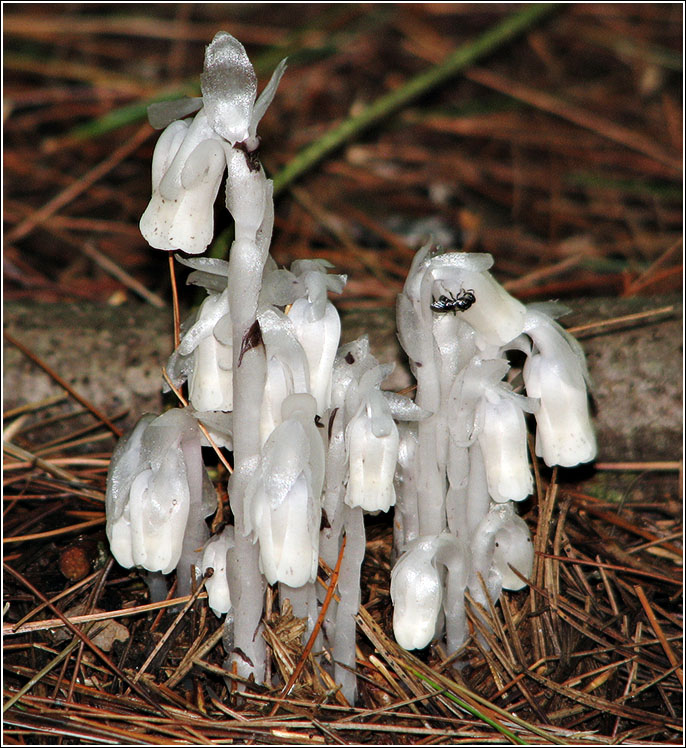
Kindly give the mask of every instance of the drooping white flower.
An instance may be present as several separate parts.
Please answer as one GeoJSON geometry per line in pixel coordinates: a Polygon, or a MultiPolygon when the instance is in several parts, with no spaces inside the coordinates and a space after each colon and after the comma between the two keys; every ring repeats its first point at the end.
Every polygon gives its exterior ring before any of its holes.
{"type": "Polygon", "coordinates": [[[523,373],[527,394],[531,397],[540,399],[540,407],[536,413],[537,432],[536,439],[536,455],[542,456],[547,465],[568,467],[592,460],[596,456],[597,450],[595,435],[590,419],[586,386],[587,374],[584,356],[578,343],[547,315],[537,310],[528,310],[525,332],[534,341],[534,350],[525,363],[523,373]]]}
{"type": "Polygon", "coordinates": [[[152,177],[152,198],[140,221],[140,229],[143,236],[153,248],[165,250],[181,250],[193,254],[202,253],[211,241],[213,233],[213,207],[226,164],[223,147],[208,124],[205,115],[201,110],[189,127],[183,120],[172,123],[161,135],[154,151],[152,177]]]}
{"type": "Polygon", "coordinates": [[[126,567],[137,566],[167,574],[177,566],[181,557],[191,507],[196,522],[202,523],[211,505],[203,494],[208,484],[204,477],[205,470],[202,462],[200,432],[196,420],[183,409],[173,409],[158,417],[148,414],[141,419],[131,433],[120,441],[113,455],[108,476],[106,500],[107,525],[106,529],[112,552],[119,564],[126,567]]]}
{"type": "Polygon", "coordinates": [[[153,414],[145,414],[138,420],[133,429],[121,438],[114,449],[107,478],[106,507],[106,531],[112,554],[121,566],[129,568],[135,565],[132,553],[131,522],[129,507],[131,486],[137,474],[146,468],[142,460],[142,439],[148,425],[157,417],[153,414]]]}
{"type": "Polygon", "coordinates": [[[368,405],[362,405],[358,416],[353,419],[346,430],[346,439],[348,448],[350,471],[345,501],[350,506],[359,506],[368,511],[386,511],[395,504],[395,493],[393,482],[399,440],[396,427],[384,436],[377,436],[373,433],[368,405]]]}
{"type": "Polygon", "coordinates": [[[408,650],[424,648],[432,641],[435,635],[443,598],[443,587],[441,577],[435,563],[436,545],[434,537],[423,537],[414,541],[396,563],[391,574],[390,592],[393,605],[393,629],[396,640],[403,648],[408,650]]]}
{"type": "Polygon", "coordinates": [[[506,292],[488,272],[493,263],[491,254],[481,253],[447,252],[435,249],[429,243],[415,255],[401,296],[410,301],[413,311],[411,315],[409,306],[405,301],[398,309],[398,325],[403,347],[411,358],[417,361],[420,350],[421,332],[421,319],[430,319],[434,314],[434,321],[441,321],[444,316],[450,314],[468,323],[478,334],[482,346],[488,345],[503,346],[522,332],[526,311],[524,306],[506,292]],[[463,297],[465,292],[470,292],[472,299],[469,304],[454,304],[453,300],[463,297]],[[447,303],[438,312],[431,309],[443,295],[447,303]]]}
{"type": "Polygon", "coordinates": [[[233,350],[231,332],[231,321],[227,289],[220,294],[212,293],[205,299],[200,308],[195,322],[182,338],[177,349],[177,356],[193,356],[188,376],[189,388],[189,401],[197,411],[231,411],[233,407],[233,379],[232,368],[233,350]]]}
{"type": "Polygon", "coordinates": [[[467,485],[472,476],[464,455],[460,460],[455,452],[471,446],[478,440],[487,482],[488,495],[495,501],[522,500],[531,493],[533,482],[526,449],[527,436],[524,412],[534,412],[538,401],[515,394],[510,385],[502,381],[510,366],[504,358],[482,359],[476,357],[457,376],[449,393],[447,419],[451,442],[448,467],[451,494],[467,485]]]}
{"type": "Polygon", "coordinates": [[[209,294],[200,307],[181,326],[182,336],[179,344],[167,362],[166,371],[171,384],[178,389],[187,379],[189,384],[189,400],[195,417],[209,429],[210,436],[216,445],[232,449],[232,425],[230,413],[233,407],[233,382],[232,359],[233,354],[232,323],[228,298],[227,281],[228,262],[205,257],[186,259],[177,255],[178,262],[195,269],[188,277],[187,283],[205,288],[209,294]]]}
{"type": "Polygon", "coordinates": [[[331,399],[332,370],[340,338],[340,321],[337,310],[327,298],[327,291],[341,293],[345,284],[346,276],[326,273],[329,264],[322,261],[300,260],[292,263],[291,272],[301,295],[291,303],[288,315],[293,324],[296,336],[304,349],[308,362],[310,378],[310,391],[317,401],[317,411],[321,416],[329,408],[331,399]]]}
{"type": "Polygon", "coordinates": [[[392,418],[388,404],[379,390],[368,392],[345,430],[346,447],[349,459],[349,475],[345,501],[351,507],[359,506],[368,511],[386,511],[395,504],[395,491],[393,481],[398,456],[399,442],[398,428],[392,418]]]}
{"type": "Polygon", "coordinates": [[[265,266],[259,304],[260,309],[283,308],[306,357],[309,374],[309,390],[317,401],[317,413],[322,416],[330,407],[332,371],[340,337],[340,321],[338,313],[326,296],[329,291],[336,293],[342,292],[346,280],[346,276],[326,273],[331,264],[323,260],[299,260],[292,262],[290,270],[278,268],[273,261],[265,266]]]}
{"type": "MultiPolygon", "coordinates": [[[[487,271],[493,261],[490,255],[484,254],[451,252],[435,255],[430,262],[430,277],[434,280],[428,305],[444,296],[449,308],[455,307],[454,314],[471,326],[477,333],[477,344],[483,348],[487,345],[502,346],[507,344],[522,332],[526,311],[524,305],[509,294],[487,271]],[[453,301],[462,298],[469,293],[469,303],[461,305],[453,301]]],[[[445,315],[454,313],[446,310],[445,315]]]]}
{"type": "Polygon", "coordinates": [[[533,478],[529,465],[527,450],[527,432],[524,412],[525,408],[530,411],[535,408],[534,402],[508,391],[503,383],[498,387],[490,387],[486,389],[477,409],[476,419],[481,425],[478,437],[485,464],[489,495],[495,501],[501,503],[507,501],[522,501],[533,492],[533,478]]]}
{"type": "Polygon", "coordinates": [[[495,535],[495,547],[493,555],[493,565],[502,576],[502,588],[510,590],[516,590],[523,589],[527,583],[514,573],[510,567],[514,567],[523,577],[530,579],[533,570],[534,552],[533,545],[527,525],[521,517],[513,514],[509,521],[498,530],[495,535]]]}
{"type": "Polygon", "coordinates": [[[470,552],[465,542],[445,532],[437,536],[422,536],[409,544],[391,572],[391,596],[394,608],[393,627],[396,640],[404,649],[419,649],[427,646],[438,632],[440,610],[445,610],[449,648],[453,651],[463,644],[467,633],[464,603],[464,591],[468,582],[471,567],[470,552]]]}
{"type": "Polygon", "coordinates": [[[208,596],[208,605],[218,617],[230,610],[232,606],[230,591],[227,576],[227,556],[229,549],[234,546],[234,527],[226,526],[220,534],[213,537],[206,544],[203,552],[201,566],[203,574],[209,567],[214,570],[213,575],[206,581],[205,586],[208,596]]]}
{"type": "MultiPolygon", "coordinates": [[[[254,71],[241,44],[226,32],[219,32],[206,50],[204,71],[201,77],[202,99],[192,101],[168,102],[153,106],[150,119],[159,125],[173,116],[183,117],[202,107],[190,125],[181,119],[170,123],[159,138],[153,157],[152,180],[152,198],[140,221],[140,231],[152,247],[165,250],[178,249],[191,254],[202,253],[211,241],[213,233],[213,207],[222,178],[228,166],[234,184],[227,191],[227,206],[236,220],[238,229],[255,222],[260,226],[267,202],[267,182],[257,160],[250,154],[259,146],[255,128],[272,99],[285,68],[285,60],[279,65],[259,99],[255,101],[257,83],[254,71]],[[243,143],[243,153],[234,149],[235,143],[243,143]],[[245,191],[248,199],[240,199],[245,191]]],[[[237,232],[237,238],[242,238],[242,230],[237,232]]]]}
{"type": "Polygon", "coordinates": [[[395,504],[395,490],[393,482],[398,456],[400,438],[395,420],[414,421],[426,418],[429,414],[405,396],[380,390],[380,385],[393,370],[393,365],[380,365],[370,352],[367,336],[363,337],[340,348],[335,359],[332,390],[332,407],[343,409],[345,423],[345,445],[348,458],[348,475],[345,503],[352,507],[360,507],[366,511],[386,511],[395,504]]]}
{"type": "Polygon", "coordinates": [[[479,273],[467,272],[460,275],[460,288],[450,289],[454,295],[466,290],[472,291],[476,301],[461,314],[462,319],[472,326],[479,336],[483,338],[487,344],[498,346],[505,345],[521,333],[524,324],[525,306],[509,294],[487,271],[479,273]]]}
{"type": "Polygon", "coordinates": [[[288,396],[294,394],[309,393],[310,378],[307,358],[302,346],[296,336],[293,324],[289,317],[274,309],[268,309],[259,315],[258,319],[266,354],[267,374],[262,402],[260,420],[260,432],[263,443],[282,421],[282,406],[288,396]]]}
{"type": "Polygon", "coordinates": [[[503,587],[507,584],[509,589],[519,589],[524,586],[519,579],[509,568],[508,564],[512,565],[526,577],[530,577],[533,563],[533,550],[527,525],[516,513],[512,502],[492,504],[487,514],[474,532],[470,544],[472,555],[472,572],[469,584],[470,592],[476,601],[483,605],[487,605],[480,577],[486,585],[486,590],[493,603],[497,600],[503,587]]]}
{"type": "Polygon", "coordinates": [[[283,420],[274,430],[263,446],[260,465],[253,478],[246,494],[247,532],[252,532],[259,543],[261,568],[270,585],[281,582],[292,587],[300,587],[316,578],[321,510],[321,495],[324,477],[324,446],[314,422],[316,403],[311,395],[302,394],[289,396],[283,405],[283,420]]]}
{"type": "Polygon", "coordinates": [[[333,364],[340,338],[340,318],[333,304],[328,302],[323,316],[315,321],[309,318],[310,303],[306,298],[296,299],[290,309],[288,315],[294,327],[296,336],[303,348],[308,362],[310,381],[310,391],[317,401],[317,412],[323,415],[330,406],[332,373],[333,364]]]}

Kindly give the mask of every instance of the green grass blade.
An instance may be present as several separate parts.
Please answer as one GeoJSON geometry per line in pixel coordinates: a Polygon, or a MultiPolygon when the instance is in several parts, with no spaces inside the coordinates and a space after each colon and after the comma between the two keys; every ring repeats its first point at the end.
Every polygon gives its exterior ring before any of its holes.
{"type": "Polygon", "coordinates": [[[452,692],[443,688],[426,676],[418,672],[408,668],[415,676],[435,689],[440,692],[463,709],[492,727],[516,744],[525,745],[526,741],[516,735],[499,723],[481,712],[477,709],[469,704],[452,692]]]}
{"type": "Polygon", "coordinates": [[[476,61],[534,25],[557,8],[557,4],[540,3],[531,5],[513,13],[471,42],[456,49],[445,61],[414,77],[401,87],[382,96],[359,113],[345,120],[317,141],[304,149],[274,177],[274,195],[278,193],[324,157],[361,132],[418,97],[437,87],[476,61]]]}
{"type": "MultiPolygon", "coordinates": [[[[527,744],[527,742],[510,732],[507,728],[484,715],[474,708],[464,704],[462,699],[454,692],[462,690],[459,684],[446,677],[436,673],[437,682],[420,672],[408,666],[408,668],[415,676],[438,690],[442,690],[444,694],[464,708],[468,709],[471,713],[483,720],[509,738],[520,744],[527,744]]],[[[469,690],[470,698],[498,714],[504,718],[533,733],[555,744],[562,745],[567,745],[568,743],[547,731],[536,726],[502,709],[486,699],[469,690]]]]}

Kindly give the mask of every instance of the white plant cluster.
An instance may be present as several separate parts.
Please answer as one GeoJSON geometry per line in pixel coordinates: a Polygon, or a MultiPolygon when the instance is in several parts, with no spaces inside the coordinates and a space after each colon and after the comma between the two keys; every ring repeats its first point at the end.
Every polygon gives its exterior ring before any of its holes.
{"type": "Polygon", "coordinates": [[[488,272],[494,261],[489,254],[445,252],[426,246],[416,254],[397,307],[398,334],[417,382],[416,403],[431,416],[403,429],[397,478],[398,503],[395,514],[395,551],[402,554],[392,570],[391,595],[394,605],[394,632],[399,644],[409,649],[424,647],[445,632],[448,651],[455,652],[467,638],[463,597],[466,588],[476,602],[488,608],[487,596],[495,604],[503,589],[518,590],[525,586],[533,567],[533,548],[527,527],[513,507],[532,493],[533,479],[528,458],[525,413],[535,414],[537,429],[535,452],[549,465],[571,466],[594,459],[597,447],[589,416],[587,390],[588,375],[584,355],[578,343],[552,319],[563,310],[556,304],[523,305],[507,293],[488,272]],[[506,355],[515,349],[526,356],[522,372],[512,369],[506,355]],[[515,393],[512,383],[521,374],[526,395],[515,393]]]}
{"type": "Polygon", "coordinates": [[[160,575],[177,570],[178,592],[185,595],[208,568],[214,569],[206,584],[209,605],[218,617],[225,614],[226,667],[262,683],[267,656],[261,631],[266,585],[277,585],[280,601],[290,600],[296,616],[307,619],[306,637],[313,632],[327,590],[316,582],[320,557],[331,569],[341,560],[337,599],[331,599],[314,651],[328,651],[327,665],[350,703],[355,699],[355,618],[360,602],[360,570],[365,550],[364,512],[388,511],[396,502],[395,549],[399,557],[392,574],[395,637],[404,648],[421,648],[445,632],[451,651],[466,640],[464,590],[484,604],[486,592],[495,603],[502,588],[519,589],[531,571],[532,553],[528,529],[512,507],[531,493],[524,412],[535,413],[538,427],[536,450],[548,464],[571,465],[594,458],[595,442],[588,418],[584,359],[579,347],[552,319],[545,307],[525,307],[508,295],[487,272],[493,260],[488,255],[434,252],[428,246],[417,254],[398,304],[399,333],[418,383],[416,401],[380,389],[393,366],[381,365],[371,354],[366,336],[339,348],[340,320],[327,292],[341,293],[346,277],[330,273],[324,260],[300,260],[283,270],[269,255],[273,221],[272,185],[259,163],[257,125],[272,99],[286,66],[283,60],[258,98],[256,75],[240,42],[221,31],[208,46],[201,80],[202,98],[153,105],[150,122],[164,129],[155,148],[152,167],[153,195],[139,226],[152,247],[201,255],[213,237],[213,205],[226,172],[226,205],[236,224],[229,260],[176,257],[193,270],[187,280],[208,293],[196,314],[183,325],[181,341],[166,365],[170,382],[177,387],[187,382],[190,405],[157,416],[145,414],[114,451],[106,488],[107,533],[113,555],[122,566],[144,568],[159,595],[160,575]],[[203,465],[204,430],[218,447],[233,451],[233,469],[228,487],[233,523],[211,538],[205,519],[216,510],[216,494],[203,465]],[[527,396],[517,395],[505,380],[508,350],[522,350],[527,357],[523,372],[527,396]]]}

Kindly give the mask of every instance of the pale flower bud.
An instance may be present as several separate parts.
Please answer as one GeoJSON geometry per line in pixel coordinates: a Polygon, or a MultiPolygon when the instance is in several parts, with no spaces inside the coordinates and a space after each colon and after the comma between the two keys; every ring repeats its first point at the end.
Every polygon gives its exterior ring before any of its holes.
{"type": "Polygon", "coordinates": [[[201,566],[203,574],[209,567],[213,569],[213,575],[206,581],[205,586],[208,596],[208,605],[218,617],[230,610],[232,605],[227,576],[227,553],[234,545],[234,527],[226,526],[222,533],[211,538],[206,545],[203,553],[201,566]]]}
{"type": "Polygon", "coordinates": [[[260,466],[247,490],[246,497],[247,532],[252,532],[259,542],[261,568],[270,585],[281,582],[293,587],[299,587],[316,579],[321,511],[321,497],[324,475],[324,445],[314,423],[316,402],[310,395],[290,396],[284,403],[284,420],[273,432],[264,445],[260,466]]]}
{"type": "Polygon", "coordinates": [[[534,342],[534,354],[528,357],[523,370],[524,380],[528,397],[540,398],[540,407],[536,414],[537,431],[536,440],[536,454],[542,457],[548,466],[558,465],[568,467],[592,460],[596,456],[597,446],[594,432],[590,419],[586,386],[587,373],[583,354],[577,342],[549,317],[539,311],[529,310],[525,330],[534,342]]]}
{"type": "Polygon", "coordinates": [[[349,458],[349,476],[345,501],[351,507],[361,506],[365,511],[386,511],[395,504],[395,491],[393,482],[399,447],[399,435],[397,427],[391,416],[390,409],[381,392],[377,390],[366,396],[348,425],[345,433],[346,447],[349,458]]]}
{"type": "Polygon", "coordinates": [[[393,616],[393,627],[394,635],[399,645],[408,650],[424,648],[431,642],[435,635],[443,597],[443,589],[441,577],[435,563],[436,545],[434,537],[424,537],[414,541],[396,563],[391,574],[390,593],[394,609],[393,616]]]}
{"type": "Polygon", "coordinates": [[[533,479],[529,465],[527,450],[527,432],[523,409],[517,396],[510,393],[499,394],[495,388],[490,388],[484,395],[477,408],[477,419],[482,425],[478,436],[485,465],[489,496],[495,501],[501,503],[509,500],[520,501],[530,495],[533,489],[533,479]]]}
{"type": "MultiPolygon", "coordinates": [[[[200,433],[197,423],[184,409],[174,409],[156,418],[148,414],[142,418],[129,436],[121,440],[114,452],[108,476],[106,500],[107,525],[106,529],[113,555],[122,566],[129,567],[134,565],[167,574],[176,567],[181,557],[186,526],[192,503],[199,508],[203,506],[204,468],[202,463],[200,433]]],[[[203,510],[192,512],[201,523],[203,510]]]]}
{"type": "Polygon", "coordinates": [[[250,142],[256,138],[256,126],[272,100],[279,82],[286,68],[285,60],[281,61],[275,70],[271,79],[256,102],[257,79],[252,65],[242,44],[227,32],[219,31],[206,50],[204,68],[201,77],[201,87],[204,104],[208,118],[216,132],[232,144],[248,140],[248,146],[256,147],[258,142],[250,142]]]}
{"type": "Polygon", "coordinates": [[[201,76],[201,88],[205,110],[213,129],[231,144],[245,140],[249,135],[249,127],[257,90],[257,78],[243,45],[230,34],[220,30],[206,49],[203,72],[201,76]]]}

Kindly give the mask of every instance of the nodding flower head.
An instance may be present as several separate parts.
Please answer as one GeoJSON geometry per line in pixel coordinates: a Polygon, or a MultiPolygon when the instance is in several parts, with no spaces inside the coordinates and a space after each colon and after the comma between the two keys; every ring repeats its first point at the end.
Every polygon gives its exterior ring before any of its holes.
{"type": "Polygon", "coordinates": [[[106,530],[113,556],[124,567],[139,566],[151,571],[171,572],[177,565],[181,557],[186,526],[192,504],[199,507],[203,504],[204,476],[205,471],[202,461],[200,431],[194,418],[183,409],[173,409],[158,417],[148,414],[142,417],[131,433],[120,441],[113,455],[108,476],[106,500],[107,519],[106,530]]]}
{"type": "Polygon", "coordinates": [[[345,501],[351,507],[359,506],[368,511],[386,511],[395,504],[394,474],[397,462],[399,445],[399,433],[392,416],[390,405],[379,388],[381,381],[389,374],[388,367],[376,366],[360,376],[357,392],[353,391],[359,398],[359,406],[347,425],[345,432],[345,441],[349,462],[349,475],[345,501]]]}
{"type": "MultiPolygon", "coordinates": [[[[411,301],[416,314],[426,318],[433,313],[435,323],[449,314],[469,324],[477,334],[477,342],[481,348],[488,345],[503,346],[522,332],[526,308],[503,289],[487,270],[493,265],[492,255],[484,253],[445,252],[427,245],[415,255],[402,295],[411,301]]],[[[409,356],[416,346],[410,338],[407,316],[407,303],[399,305],[399,327],[401,331],[406,330],[402,342],[409,356]]]]}
{"type": "Polygon", "coordinates": [[[295,333],[305,352],[309,368],[310,384],[310,391],[317,401],[317,413],[322,415],[329,409],[331,397],[332,370],[340,338],[341,325],[337,310],[327,297],[327,291],[341,293],[346,281],[346,276],[326,273],[328,262],[299,260],[291,264],[291,271],[295,274],[301,295],[294,300],[288,312],[288,316],[294,327],[295,333]]]}
{"type": "Polygon", "coordinates": [[[360,507],[367,511],[386,511],[395,504],[394,476],[398,458],[400,438],[395,420],[418,421],[430,415],[408,398],[391,392],[381,391],[380,385],[393,369],[393,365],[380,365],[369,351],[369,340],[364,336],[356,341],[340,348],[335,362],[332,391],[332,406],[343,409],[347,425],[345,429],[345,446],[348,459],[348,476],[345,503],[352,507],[360,507]]]}
{"type": "Polygon", "coordinates": [[[231,323],[228,295],[226,288],[222,293],[210,293],[203,302],[191,327],[186,331],[166,368],[173,382],[177,385],[187,378],[189,383],[189,401],[197,411],[231,411],[233,407],[233,380],[232,365],[233,353],[231,323]]]}
{"type": "Polygon", "coordinates": [[[326,273],[331,264],[323,260],[300,260],[292,262],[290,270],[278,268],[274,265],[265,269],[260,297],[260,308],[283,307],[294,333],[304,352],[308,364],[309,380],[309,390],[317,402],[317,413],[322,417],[331,405],[331,390],[333,367],[340,337],[340,319],[336,309],[327,297],[327,292],[342,293],[347,276],[326,273]]]}
{"type": "Polygon", "coordinates": [[[471,544],[472,556],[472,573],[469,585],[471,593],[478,602],[485,604],[484,592],[479,574],[486,585],[489,596],[493,602],[497,600],[503,587],[507,589],[520,589],[525,585],[515,573],[510,569],[510,565],[517,569],[524,577],[529,577],[532,573],[534,554],[528,527],[522,518],[517,515],[511,502],[497,504],[492,504],[487,514],[477,527],[471,544]]]}
{"type": "Polygon", "coordinates": [[[165,129],[158,141],[154,151],[152,169],[152,198],[141,218],[139,226],[143,236],[153,248],[165,250],[180,250],[192,254],[203,253],[213,237],[213,207],[222,178],[226,169],[226,159],[222,144],[208,123],[205,113],[201,110],[190,125],[183,121],[175,121],[165,129]]]}
{"type": "Polygon", "coordinates": [[[283,419],[282,412],[283,403],[289,395],[309,393],[310,377],[307,358],[304,350],[297,338],[293,324],[289,317],[274,309],[267,309],[259,314],[260,330],[265,349],[267,365],[267,375],[261,409],[260,430],[262,440],[264,443],[283,419]]]}
{"type": "Polygon", "coordinates": [[[256,136],[257,126],[273,98],[281,78],[286,68],[286,59],[280,62],[260,97],[256,100],[257,80],[253,67],[242,44],[227,32],[219,31],[206,50],[204,69],[200,79],[204,107],[211,126],[217,133],[232,145],[238,142],[245,142],[248,150],[252,151],[257,147],[256,136]]]}
{"type": "MultiPolygon", "coordinates": [[[[233,146],[243,142],[245,150],[244,162],[251,160],[250,154],[259,144],[256,134],[257,125],[272,99],[285,68],[285,61],[279,64],[261,96],[255,101],[257,83],[255,74],[242,45],[233,37],[225,32],[219,32],[206,50],[204,71],[201,77],[202,99],[165,102],[151,107],[150,118],[155,125],[170,122],[160,137],[154,151],[152,169],[152,198],[140,221],[140,231],[152,247],[165,250],[178,249],[191,254],[204,252],[213,237],[213,207],[222,178],[227,168],[227,157],[231,162],[228,167],[236,169],[233,146]],[[190,114],[201,108],[190,125],[181,119],[170,120],[190,114]]],[[[250,191],[259,197],[264,189],[260,180],[247,180],[250,191]]],[[[232,210],[239,225],[244,211],[254,212],[251,206],[245,207],[241,201],[238,215],[232,210]]],[[[258,163],[252,171],[262,171],[258,163]]],[[[262,219],[260,214],[257,220],[258,228],[262,219]]],[[[233,199],[227,195],[227,204],[233,199]]]]}
{"type": "Polygon", "coordinates": [[[420,649],[428,645],[437,633],[441,606],[449,618],[449,638],[451,645],[457,647],[463,643],[466,633],[466,626],[464,618],[464,592],[470,573],[470,562],[468,546],[461,540],[445,532],[438,535],[423,536],[410,543],[392,569],[390,593],[394,607],[393,626],[395,638],[404,649],[420,649]]]}
{"type": "Polygon", "coordinates": [[[535,308],[529,308],[524,332],[534,341],[533,351],[526,360],[523,373],[528,396],[540,399],[540,407],[536,413],[536,455],[542,456],[547,465],[568,467],[592,460],[596,456],[597,446],[594,432],[590,419],[586,384],[588,377],[584,356],[579,344],[545,313],[535,308]]]}
{"type": "Polygon", "coordinates": [[[515,568],[526,580],[530,578],[533,570],[534,552],[533,545],[527,525],[521,517],[513,514],[509,521],[498,530],[495,535],[495,547],[493,555],[493,565],[502,577],[502,588],[510,590],[516,590],[523,589],[527,583],[511,569],[515,568]]]}
{"type": "Polygon", "coordinates": [[[393,629],[396,640],[404,648],[409,650],[424,648],[432,641],[435,635],[443,598],[443,586],[441,576],[436,564],[435,538],[420,538],[412,543],[396,563],[391,574],[390,594],[394,608],[393,619],[393,629]]]}
{"type": "Polygon", "coordinates": [[[479,398],[474,417],[475,427],[483,457],[489,495],[495,502],[520,501],[529,496],[533,489],[533,479],[529,465],[527,450],[527,432],[524,412],[536,412],[539,401],[513,393],[511,385],[501,381],[510,366],[504,359],[475,360],[467,369],[466,379],[479,374],[479,398]]]}
{"type": "Polygon", "coordinates": [[[375,427],[378,416],[389,408],[380,391],[367,396],[346,428],[346,445],[349,457],[349,477],[345,501],[351,507],[359,506],[368,511],[386,511],[395,504],[395,492],[393,480],[398,456],[399,440],[398,430],[388,411],[388,422],[385,428],[375,427]]]}
{"type": "Polygon", "coordinates": [[[259,543],[261,568],[269,584],[281,582],[295,588],[315,580],[318,561],[319,533],[321,514],[321,495],[324,478],[324,446],[314,422],[316,402],[309,394],[289,396],[283,403],[282,422],[274,430],[263,446],[260,467],[252,480],[246,495],[247,533],[251,532],[259,543]]]}
{"type": "Polygon", "coordinates": [[[479,272],[465,271],[450,273],[447,280],[437,285],[447,288],[456,298],[467,289],[471,292],[472,302],[461,314],[461,318],[473,328],[477,334],[477,343],[481,348],[487,345],[502,346],[507,344],[521,333],[524,324],[525,306],[513,297],[486,271],[479,272]],[[455,274],[455,281],[450,278],[451,274],[455,274]]]}
{"type": "Polygon", "coordinates": [[[227,576],[228,551],[234,547],[234,527],[226,526],[221,533],[211,538],[207,543],[203,551],[201,566],[203,574],[209,568],[213,568],[213,573],[204,586],[208,595],[208,605],[218,617],[230,610],[232,606],[230,591],[227,576]]]}

